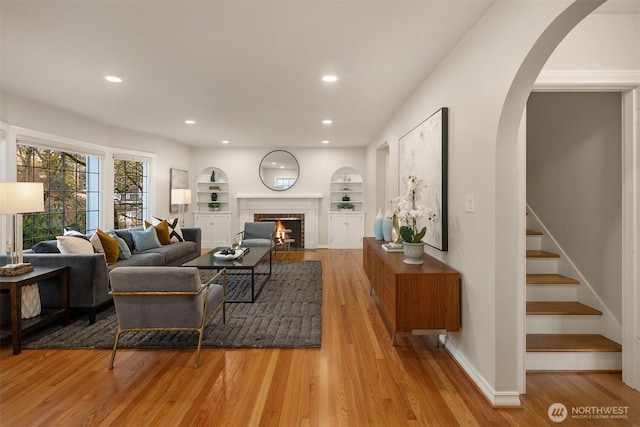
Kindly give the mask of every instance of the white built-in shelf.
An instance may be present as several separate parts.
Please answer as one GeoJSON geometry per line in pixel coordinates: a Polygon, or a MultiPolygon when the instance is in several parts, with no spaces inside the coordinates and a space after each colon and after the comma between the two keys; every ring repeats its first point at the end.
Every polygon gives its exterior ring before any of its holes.
{"type": "Polygon", "coordinates": [[[196,202],[195,211],[198,213],[227,213],[231,211],[229,192],[229,185],[226,173],[222,169],[215,167],[210,167],[203,170],[196,184],[196,202]],[[219,205],[219,211],[212,211],[207,205],[212,202],[217,202],[219,205]],[[215,181],[212,183],[210,179],[212,171],[215,171],[215,181]],[[217,200],[212,200],[212,194],[217,194],[217,200]]]}
{"type": "Polygon", "coordinates": [[[342,168],[333,173],[330,183],[330,189],[329,193],[330,199],[330,205],[329,209],[330,213],[347,213],[350,211],[340,211],[338,207],[339,203],[353,203],[355,212],[362,212],[364,208],[363,205],[363,181],[361,175],[351,168],[342,168]],[[350,200],[342,200],[346,196],[350,200]]]}

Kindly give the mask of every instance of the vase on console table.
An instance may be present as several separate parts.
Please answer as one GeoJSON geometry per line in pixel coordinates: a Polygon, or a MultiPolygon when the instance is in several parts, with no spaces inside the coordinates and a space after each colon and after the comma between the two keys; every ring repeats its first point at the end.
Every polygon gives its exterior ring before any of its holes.
{"type": "Polygon", "coordinates": [[[383,240],[384,238],[382,228],[382,224],[384,216],[381,209],[379,208],[376,216],[374,222],[374,235],[376,240],[383,240]]]}
{"type": "Polygon", "coordinates": [[[388,242],[392,241],[392,237],[393,219],[394,216],[392,208],[388,208],[384,215],[382,222],[382,226],[383,240],[388,242]]]}
{"type": "Polygon", "coordinates": [[[424,242],[414,243],[409,243],[403,242],[404,257],[403,262],[407,264],[420,265],[424,263],[423,257],[424,253],[424,242]]]}

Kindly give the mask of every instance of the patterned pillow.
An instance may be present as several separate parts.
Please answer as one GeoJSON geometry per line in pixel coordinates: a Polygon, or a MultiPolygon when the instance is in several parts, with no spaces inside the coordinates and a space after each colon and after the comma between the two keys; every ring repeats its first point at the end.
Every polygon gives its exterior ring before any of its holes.
{"type": "Polygon", "coordinates": [[[174,242],[181,242],[185,241],[179,222],[179,218],[174,218],[164,219],[156,217],[152,217],[152,223],[155,225],[163,221],[166,221],[168,225],[170,241],[174,242]]]}
{"type": "Polygon", "coordinates": [[[62,254],[94,254],[94,247],[89,241],[72,236],[56,236],[57,241],[57,246],[62,254]]]}
{"type": "Polygon", "coordinates": [[[84,234],[76,230],[75,230],[68,228],[64,228],[63,231],[63,235],[66,236],[72,236],[82,238],[86,240],[90,240],[84,234]]]}

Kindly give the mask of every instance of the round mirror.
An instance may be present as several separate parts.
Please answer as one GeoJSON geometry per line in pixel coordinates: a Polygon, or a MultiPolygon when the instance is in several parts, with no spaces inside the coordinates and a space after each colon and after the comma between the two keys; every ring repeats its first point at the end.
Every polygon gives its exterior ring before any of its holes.
{"type": "Polygon", "coordinates": [[[272,190],[279,191],[283,191],[292,187],[297,181],[299,174],[299,165],[295,157],[289,152],[282,150],[275,150],[268,153],[261,161],[259,170],[260,178],[265,186],[272,190]]]}

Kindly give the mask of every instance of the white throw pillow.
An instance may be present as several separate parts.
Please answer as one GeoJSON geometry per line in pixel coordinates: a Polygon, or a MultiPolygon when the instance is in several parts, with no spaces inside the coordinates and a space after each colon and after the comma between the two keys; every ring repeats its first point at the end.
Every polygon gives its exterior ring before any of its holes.
{"type": "Polygon", "coordinates": [[[88,241],[84,239],[72,236],[56,236],[57,242],[57,246],[62,254],[94,254],[94,246],[88,241]]]}
{"type": "Polygon", "coordinates": [[[104,254],[105,252],[104,248],[99,237],[97,233],[94,233],[89,240],[92,245],[97,253],[101,253],[104,254]]]}

